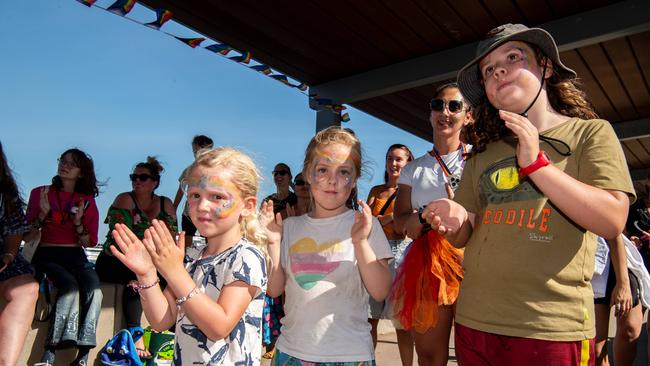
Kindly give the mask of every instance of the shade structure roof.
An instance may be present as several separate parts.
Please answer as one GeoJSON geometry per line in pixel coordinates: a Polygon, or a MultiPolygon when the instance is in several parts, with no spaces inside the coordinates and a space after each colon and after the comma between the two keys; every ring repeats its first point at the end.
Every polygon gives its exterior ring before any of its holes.
{"type": "Polygon", "coordinates": [[[603,0],[286,0],[276,1],[245,0],[229,1],[205,0],[139,0],[145,7],[170,9],[176,21],[210,38],[227,44],[236,49],[250,51],[254,59],[309,85],[310,92],[356,108],[425,139],[430,139],[431,128],[427,120],[429,100],[437,86],[454,79],[458,70],[473,57],[477,42],[493,27],[506,23],[521,23],[546,29],[553,35],[560,49],[563,62],[577,72],[598,114],[611,122],[620,140],[634,180],[646,179],[650,171],[650,0],[611,1],[603,0]]]}

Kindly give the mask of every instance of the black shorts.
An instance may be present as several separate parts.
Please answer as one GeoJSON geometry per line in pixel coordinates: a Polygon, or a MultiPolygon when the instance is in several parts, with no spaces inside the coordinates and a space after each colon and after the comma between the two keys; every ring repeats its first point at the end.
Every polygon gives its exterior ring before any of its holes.
{"type": "MultiPolygon", "coordinates": [[[[615,272],[611,266],[610,267],[606,289],[605,297],[594,299],[594,304],[600,304],[609,305],[611,301],[611,296],[614,288],[616,284],[616,277],[615,272]]],[[[632,295],[633,307],[638,306],[640,298],[639,282],[637,277],[628,269],[628,274],[630,285],[632,295]]]]}
{"type": "Polygon", "coordinates": [[[196,233],[197,229],[189,217],[184,214],[182,215],[181,226],[182,230],[185,231],[185,235],[188,236],[194,236],[196,233]]]}

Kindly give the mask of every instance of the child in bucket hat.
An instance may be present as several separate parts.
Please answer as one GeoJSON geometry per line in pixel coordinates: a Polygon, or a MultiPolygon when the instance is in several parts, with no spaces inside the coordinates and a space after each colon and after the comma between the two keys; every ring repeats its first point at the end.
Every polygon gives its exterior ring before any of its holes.
{"type": "Polygon", "coordinates": [[[454,200],[443,199],[432,202],[421,215],[456,247],[466,247],[464,263],[465,275],[457,302],[455,341],[459,365],[575,365],[581,362],[594,363],[593,340],[595,336],[593,294],[590,283],[594,267],[596,235],[613,239],[622,233],[629,200],[634,200],[634,191],[621,147],[610,124],[598,118],[575,83],[576,73],[561,62],[555,42],[549,33],[542,29],[510,24],[492,29],[478,46],[477,56],[458,73],[458,83],[462,93],[473,106],[475,122],[468,132],[470,143],[474,145],[473,155],[468,161],[454,200]]]}

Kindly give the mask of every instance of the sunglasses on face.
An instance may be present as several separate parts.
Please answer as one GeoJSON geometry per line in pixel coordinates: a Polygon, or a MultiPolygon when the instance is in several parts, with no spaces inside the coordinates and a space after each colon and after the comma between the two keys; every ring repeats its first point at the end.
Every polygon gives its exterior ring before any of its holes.
{"type": "Polygon", "coordinates": [[[153,177],[151,175],[142,173],[144,174],[130,174],[129,176],[131,181],[134,182],[137,180],[142,181],[140,182],[145,182],[152,178],[153,181],[153,177]]]}
{"type": "Polygon", "coordinates": [[[71,160],[66,160],[59,158],[57,161],[59,166],[71,168],[76,168],[78,167],[76,163],[77,162],[75,162],[71,160]]]}
{"type": "Polygon", "coordinates": [[[439,112],[443,111],[446,105],[450,113],[456,113],[460,112],[463,108],[463,102],[458,100],[451,100],[446,102],[442,99],[432,99],[430,105],[431,110],[439,112]]]}
{"type": "Polygon", "coordinates": [[[280,170],[276,171],[273,171],[272,173],[274,177],[278,175],[283,176],[285,176],[289,174],[289,172],[285,170],[280,170]]]}
{"type": "Polygon", "coordinates": [[[307,184],[306,181],[302,180],[296,180],[294,183],[295,186],[305,186],[307,184]]]}

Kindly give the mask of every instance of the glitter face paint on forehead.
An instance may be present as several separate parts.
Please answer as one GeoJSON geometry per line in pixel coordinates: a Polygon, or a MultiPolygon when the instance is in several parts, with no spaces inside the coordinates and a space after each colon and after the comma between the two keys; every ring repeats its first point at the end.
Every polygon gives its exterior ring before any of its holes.
{"type": "MultiPolygon", "coordinates": [[[[328,149],[326,152],[320,149],[316,149],[316,154],[311,175],[315,182],[320,183],[326,182],[329,177],[331,166],[333,164],[340,165],[335,168],[335,170],[337,185],[341,183],[346,187],[352,185],[354,176],[356,172],[354,162],[350,157],[352,153],[343,152],[338,149],[328,149]],[[319,172],[319,165],[327,167],[327,172],[319,172]],[[345,174],[346,169],[349,169],[349,174],[345,174]]],[[[333,147],[337,145],[329,145],[333,147]]]]}
{"type": "Polygon", "coordinates": [[[209,201],[217,205],[212,210],[215,214],[217,218],[225,218],[231,215],[236,209],[238,205],[232,192],[234,185],[218,176],[203,176],[192,176],[188,178],[185,183],[185,191],[188,196],[188,202],[190,206],[197,203],[189,195],[191,188],[198,188],[202,190],[215,190],[216,192],[208,193],[208,197],[212,197],[212,193],[215,193],[225,198],[213,199],[209,198],[209,201]]]}
{"type": "Polygon", "coordinates": [[[479,66],[481,73],[483,79],[489,78],[494,75],[494,69],[498,66],[507,67],[509,70],[509,65],[516,63],[520,61],[523,63],[523,68],[527,70],[531,70],[531,62],[536,62],[536,56],[533,48],[524,42],[516,41],[510,41],[499,47],[496,49],[501,49],[498,55],[494,55],[494,51],[493,51],[480,61],[479,66]],[[517,52],[520,57],[516,60],[510,60],[509,58],[512,52],[517,52]]]}

